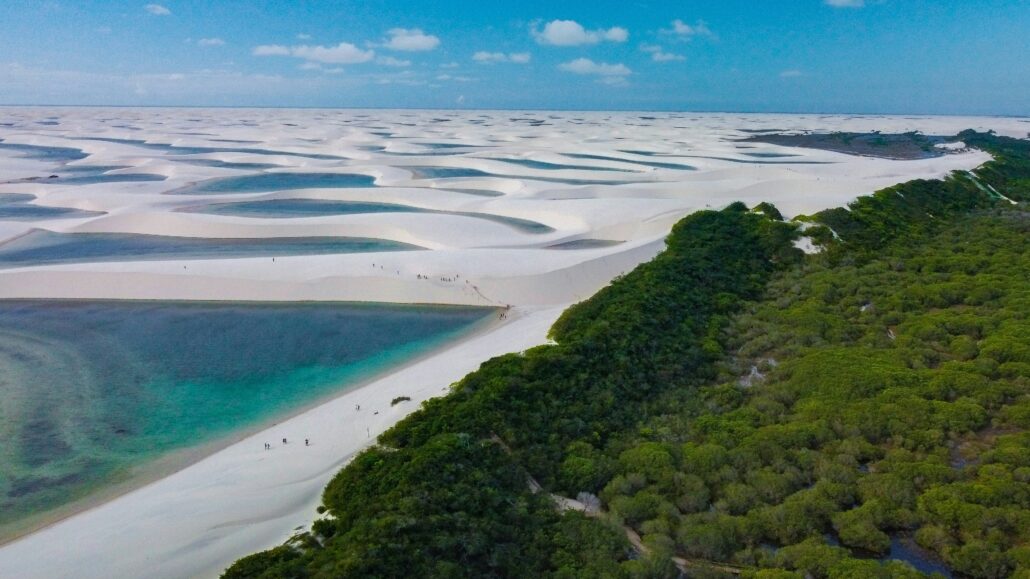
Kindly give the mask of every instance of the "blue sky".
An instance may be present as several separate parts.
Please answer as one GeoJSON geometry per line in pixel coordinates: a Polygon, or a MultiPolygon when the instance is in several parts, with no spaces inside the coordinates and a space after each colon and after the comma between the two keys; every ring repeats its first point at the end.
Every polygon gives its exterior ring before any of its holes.
{"type": "Polygon", "coordinates": [[[779,0],[640,1],[578,0],[378,0],[240,1],[4,0],[0,5],[0,104],[50,104],[595,109],[973,114],[1030,115],[1030,0],[779,0]]]}

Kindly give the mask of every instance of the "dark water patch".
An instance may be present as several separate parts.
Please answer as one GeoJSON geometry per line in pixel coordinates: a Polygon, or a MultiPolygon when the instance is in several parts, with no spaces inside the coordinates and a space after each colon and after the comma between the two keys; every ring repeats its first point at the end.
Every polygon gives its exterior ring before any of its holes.
{"type": "Polygon", "coordinates": [[[118,233],[61,233],[44,230],[36,230],[0,245],[0,267],[13,267],[70,263],[151,260],[177,260],[336,254],[416,250],[420,247],[389,240],[339,237],[237,238],[198,238],[118,233]]]}
{"type": "Polygon", "coordinates": [[[919,571],[926,574],[939,573],[950,579],[953,575],[944,563],[933,553],[921,547],[911,538],[896,535],[891,538],[890,550],[886,558],[907,563],[919,571]]]}
{"type": "Polygon", "coordinates": [[[454,149],[475,148],[479,147],[475,145],[452,143],[444,143],[434,142],[432,143],[413,143],[430,149],[442,149],[447,150],[454,149]]]}
{"type": "Polygon", "coordinates": [[[835,164],[834,162],[826,161],[788,161],[770,159],[764,160],[758,158],[742,159],[730,157],[707,156],[695,155],[684,155],[684,157],[699,159],[715,160],[741,164],[764,165],[822,165],[835,164]]]}
{"type": "Polygon", "coordinates": [[[65,218],[86,217],[103,215],[103,212],[94,212],[62,207],[41,206],[30,203],[35,199],[35,195],[10,193],[8,194],[0,194],[0,220],[32,220],[58,218],[65,218]]]}
{"type": "Polygon", "coordinates": [[[57,147],[17,144],[0,141],[0,151],[12,151],[17,157],[59,163],[64,163],[84,159],[89,155],[79,149],[64,147],[57,147]]]}
{"type": "Polygon", "coordinates": [[[457,188],[447,187],[446,190],[449,191],[485,197],[499,197],[504,195],[504,193],[492,190],[485,189],[463,188],[457,188]]]}
{"type": "Polygon", "coordinates": [[[246,202],[212,204],[187,209],[187,211],[198,213],[251,217],[286,218],[377,213],[414,212],[426,212],[422,209],[398,204],[312,199],[283,199],[246,202]]]}
{"type": "Polygon", "coordinates": [[[801,155],[767,152],[747,152],[742,154],[750,157],[761,158],[782,158],[797,157],[801,155]]]}
{"type": "Polygon", "coordinates": [[[389,151],[382,147],[379,151],[386,155],[402,157],[431,157],[458,156],[459,154],[452,150],[427,150],[415,152],[405,152],[389,151]]]}
{"type": "Polygon", "coordinates": [[[292,173],[278,172],[217,179],[200,182],[195,185],[176,190],[169,193],[185,195],[210,194],[251,193],[313,188],[363,188],[375,186],[375,180],[372,176],[361,174],[335,173],[292,173]]]}
{"type": "Polygon", "coordinates": [[[623,241],[599,239],[577,239],[556,244],[544,247],[545,249],[564,250],[577,250],[603,248],[615,246],[624,243],[623,241]]]}
{"type": "Polygon", "coordinates": [[[171,155],[182,155],[216,153],[245,153],[265,155],[281,155],[323,160],[341,160],[347,158],[335,155],[308,153],[300,153],[256,148],[234,147],[236,148],[193,146],[181,146],[159,143],[150,143],[142,140],[99,137],[89,137],[81,140],[87,140],[107,142],[129,145],[147,149],[161,151],[171,155]]]}
{"type": "Polygon", "coordinates": [[[240,170],[245,170],[260,171],[282,167],[281,165],[266,163],[240,162],[230,162],[213,159],[176,159],[176,162],[199,166],[240,170]]]}
{"type": "Polygon", "coordinates": [[[488,220],[504,224],[529,233],[539,234],[554,232],[553,228],[534,221],[484,213],[434,210],[399,204],[311,199],[283,199],[247,202],[216,204],[190,208],[190,212],[248,217],[281,218],[313,217],[381,213],[408,213],[441,214],[488,220]]]}
{"type": "Polygon", "coordinates": [[[59,168],[58,172],[62,174],[97,174],[128,168],[128,166],[120,165],[66,165],[59,168]]]}
{"type": "Polygon", "coordinates": [[[450,167],[409,166],[403,168],[412,171],[414,179],[478,178],[497,178],[519,180],[539,181],[572,185],[614,185],[626,183],[628,181],[563,178],[511,175],[501,174],[495,174],[475,169],[468,168],[450,167]]]}
{"type": "Polygon", "coordinates": [[[684,164],[647,161],[631,160],[601,155],[583,154],[566,153],[565,156],[573,158],[613,161],[633,164],[651,167],[678,170],[696,170],[696,167],[684,164]]]}
{"type": "Polygon", "coordinates": [[[580,165],[573,165],[545,162],[528,159],[492,159],[494,160],[538,170],[580,170],[601,171],[624,172],[630,172],[625,169],[606,167],[580,165]]]}
{"type": "Polygon", "coordinates": [[[412,166],[414,167],[402,167],[413,172],[413,178],[422,179],[464,178],[469,177],[495,177],[495,175],[480,170],[460,167],[412,166]]]}
{"type": "Polygon", "coordinates": [[[141,173],[110,173],[100,173],[70,176],[63,176],[59,175],[57,179],[52,179],[47,182],[65,185],[86,185],[104,183],[133,182],[152,182],[163,181],[167,179],[165,175],[141,173]]]}
{"type": "Polygon", "coordinates": [[[620,150],[620,152],[637,155],[644,156],[675,156],[664,153],[654,151],[638,150],[620,150]]]}
{"type": "Polygon", "coordinates": [[[84,211],[72,208],[43,206],[26,203],[27,204],[0,204],[0,220],[28,221],[44,219],[65,218],[79,218],[103,215],[103,212],[84,211]]]}
{"type": "Polygon", "coordinates": [[[36,196],[31,194],[13,193],[0,193],[0,205],[14,203],[22,203],[31,201],[37,198],[36,196]]]}

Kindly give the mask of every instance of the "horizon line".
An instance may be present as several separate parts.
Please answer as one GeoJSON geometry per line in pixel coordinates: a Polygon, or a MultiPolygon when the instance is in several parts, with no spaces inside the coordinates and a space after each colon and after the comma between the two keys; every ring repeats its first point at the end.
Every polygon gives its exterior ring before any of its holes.
{"type": "Polygon", "coordinates": [[[592,108],[554,108],[532,107],[507,108],[485,107],[387,107],[365,106],[299,106],[257,105],[204,105],[182,104],[178,105],[132,104],[28,103],[0,103],[0,108],[27,108],[42,107],[65,108],[110,108],[191,109],[247,109],[270,110],[354,110],[403,111],[488,112],[520,111],[573,113],[580,112],[695,114],[793,115],[802,116],[834,115],[879,116],[960,117],[1002,118],[1030,118],[1030,112],[1023,114],[999,113],[937,113],[915,112],[822,111],[802,112],[785,110],[781,111],[729,110],[678,109],[592,108]]]}

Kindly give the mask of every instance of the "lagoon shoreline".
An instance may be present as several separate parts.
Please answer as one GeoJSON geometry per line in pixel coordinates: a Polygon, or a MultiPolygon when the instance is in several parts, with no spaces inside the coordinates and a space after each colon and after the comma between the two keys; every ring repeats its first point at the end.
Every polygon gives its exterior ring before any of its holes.
{"type": "Polygon", "coordinates": [[[490,357],[524,349],[545,341],[546,331],[564,308],[513,309],[505,320],[487,320],[467,336],[351,388],[328,401],[317,403],[261,430],[227,440],[168,475],[79,510],[0,547],[0,575],[31,578],[75,575],[79,577],[146,576],[153,577],[216,576],[237,557],[278,544],[312,521],[324,487],[340,467],[374,440],[377,435],[417,408],[422,401],[446,392],[450,385],[490,357]],[[284,435],[299,442],[265,451],[264,441],[279,441],[284,435]],[[390,407],[391,399],[408,395],[412,400],[390,407]],[[302,444],[304,437],[313,441],[308,448],[302,444]]]}
{"type": "MultiPolygon", "coordinates": [[[[0,527],[0,548],[82,513],[102,506],[127,494],[172,475],[234,444],[263,432],[350,392],[367,386],[394,373],[429,359],[440,353],[490,331],[502,322],[494,315],[485,315],[482,319],[459,331],[460,335],[447,339],[399,363],[361,374],[357,378],[338,385],[329,392],[269,418],[264,419],[211,440],[171,451],[138,464],[129,465],[114,473],[109,479],[97,482],[86,490],[83,496],[48,511],[33,514],[0,527]]],[[[54,300],[62,302],[148,303],[165,304],[170,302],[151,300],[54,300]]],[[[263,302],[231,302],[235,305],[261,306],[282,304],[263,302]]],[[[377,304],[339,302],[342,306],[373,306],[377,304]]],[[[230,302],[187,302],[180,300],[179,303],[225,304],[230,302]]],[[[35,299],[23,300],[5,300],[39,302],[35,299]]],[[[444,308],[452,306],[428,306],[436,308],[444,308]]],[[[495,308],[481,308],[488,311],[495,308]]]]}

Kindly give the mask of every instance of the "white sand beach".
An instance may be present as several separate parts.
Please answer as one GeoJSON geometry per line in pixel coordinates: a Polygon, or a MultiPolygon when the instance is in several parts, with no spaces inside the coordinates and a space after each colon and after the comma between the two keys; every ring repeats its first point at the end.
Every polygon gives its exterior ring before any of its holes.
{"type": "Polygon", "coordinates": [[[33,204],[102,213],[32,220],[0,220],[0,298],[289,301],[339,301],[513,306],[508,318],[438,352],[224,448],[175,473],[0,547],[0,577],[213,577],[239,557],[280,543],[313,520],[322,489],[335,472],[379,433],[491,357],[540,345],[560,312],[658,253],[672,224],[696,210],[723,207],[734,201],[774,203],[786,216],[814,213],[897,183],[973,169],[990,159],[984,152],[964,149],[944,156],[917,160],[892,160],[739,141],[759,130],[920,132],[945,135],[971,128],[1024,137],[1029,127],[1025,119],[996,118],[563,112],[22,108],[0,108],[2,144],[81,148],[88,157],[68,162],[68,167],[115,167],[107,175],[147,173],[165,180],[70,183],[48,178],[55,163],[0,150],[0,194],[29,194],[33,204]],[[356,237],[416,245],[422,250],[262,257],[87,259],[45,265],[3,262],[3,246],[40,230],[61,234],[136,234],[213,240],[318,237],[356,237]],[[202,205],[299,199],[404,205],[422,210],[293,217],[213,214],[192,211],[202,205]],[[374,177],[374,186],[302,188],[276,186],[254,192],[189,190],[218,179],[258,173],[355,174],[374,177]],[[479,171],[471,176],[433,176],[425,167],[479,171]],[[264,169],[213,166],[220,163],[276,164],[264,169]],[[44,115],[59,122],[44,127],[32,123],[44,115]],[[390,407],[396,396],[410,396],[413,401],[390,407]]]}

